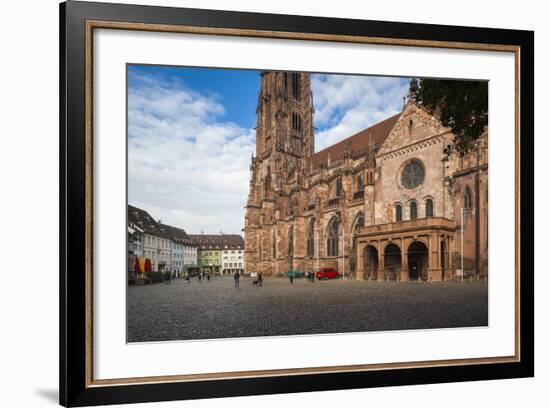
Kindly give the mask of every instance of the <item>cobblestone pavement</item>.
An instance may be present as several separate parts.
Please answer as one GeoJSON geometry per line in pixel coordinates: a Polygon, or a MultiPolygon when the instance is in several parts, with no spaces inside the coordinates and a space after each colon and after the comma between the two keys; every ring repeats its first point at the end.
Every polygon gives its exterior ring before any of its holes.
{"type": "Polygon", "coordinates": [[[166,283],[128,287],[128,341],[134,342],[304,334],[460,327],[487,326],[488,322],[488,294],[486,282],[443,282],[439,283],[399,282],[359,282],[351,280],[336,280],[311,283],[303,279],[297,280],[291,285],[288,280],[264,278],[263,288],[254,287],[250,278],[241,279],[240,288],[235,290],[232,277],[215,277],[210,283],[200,282],[195,278],[188,284],[181,279],[166,283]]]}

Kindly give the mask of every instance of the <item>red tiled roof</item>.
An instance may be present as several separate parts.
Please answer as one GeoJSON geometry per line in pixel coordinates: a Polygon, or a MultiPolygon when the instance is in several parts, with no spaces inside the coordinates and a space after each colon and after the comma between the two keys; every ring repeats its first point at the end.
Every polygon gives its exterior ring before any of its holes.
{"type": "Polygon", "coordinates": [[[198,245],[199,249],[244,249],[244,241],[241,235],[224,234],[216,234],[212,235],[206,234],[190,234],[191,239],[198,245]]]}
{"type": "Polygon", "coordinates": [[[352,156],[360,154],[371,144],[380,146],[384,142],[401,114],[399,113],[382,121],[347,138],[331,146],[316,153],[309,158],[310,162],[308,164],[312,165],[313,169],[319,168],[320,165],[327,166],[329,154],[331,162],[343,159],[346,149],[350,148],[352,156]]]}

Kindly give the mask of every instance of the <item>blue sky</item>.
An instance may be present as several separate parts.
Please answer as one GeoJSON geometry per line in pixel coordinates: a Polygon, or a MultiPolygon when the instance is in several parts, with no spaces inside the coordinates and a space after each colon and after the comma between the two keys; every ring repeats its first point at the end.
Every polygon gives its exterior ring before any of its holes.
{"type": "MultiPolygon", "coordinates": [[[[255,114],[260,78],[260,71],[135,65],[128,65],[128,199],[130,203],[149,211],[152,216],[167,223],[185,228],[189,233],[241,233],[248,188],[250,156],[255,150],[255,114]]],[[[409,79],[405,78],[312,74],[311,79],[315,113],[315,151],[320,150],[400,111],[408,88],[409,79]]]]}

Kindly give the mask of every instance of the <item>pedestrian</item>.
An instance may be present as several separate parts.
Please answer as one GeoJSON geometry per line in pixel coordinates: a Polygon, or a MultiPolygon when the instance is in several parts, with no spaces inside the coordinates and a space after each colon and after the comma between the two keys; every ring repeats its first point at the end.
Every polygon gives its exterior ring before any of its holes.
{"type": "Polygon", "coordinates": [[[239,272],[237,272],[234,274],[235,288],[239,288],[239,284],[240,276],[239,272]]]}
{"type": "Polygon", "coordinates": [[[210,283],[210,274],[208,273],[206,274],[207,280],[207,282],[210,283]]]}
{"type": "Polygon", "coordinates": [[[199,282],[202,282],[202,273],[201,271],[198,275],[198,278],[199,282]]]}
{"type": "Polygon", "coordinates": [[[293,282],[294,274],[292,270],[289,275],[290,283],[293,284],[293,282]]]}
{"type": "Polygon", "coordinates": [[[258,276],[258,287],[262,287],[263,283],[263,279],[261,271],[258,276]]]}

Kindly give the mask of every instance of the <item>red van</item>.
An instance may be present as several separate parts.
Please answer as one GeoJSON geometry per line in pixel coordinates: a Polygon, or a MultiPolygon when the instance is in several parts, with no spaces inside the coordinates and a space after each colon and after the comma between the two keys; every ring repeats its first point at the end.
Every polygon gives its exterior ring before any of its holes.
{"type": "Polygon", "coordinates": [[[316,271],[315,275],[318,280],[325,279],[337,279],[340,277],[339,273],[336,269],[332,268],[321,268],[317,270],[316,271]]]}

